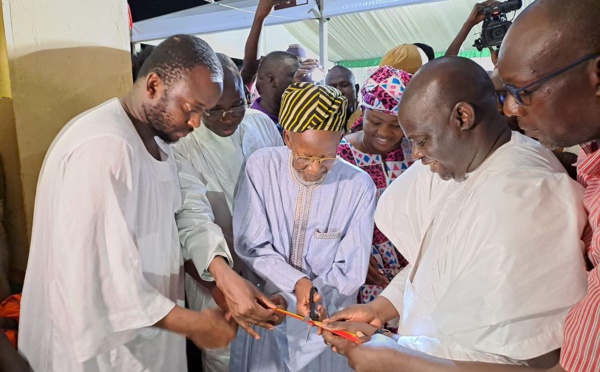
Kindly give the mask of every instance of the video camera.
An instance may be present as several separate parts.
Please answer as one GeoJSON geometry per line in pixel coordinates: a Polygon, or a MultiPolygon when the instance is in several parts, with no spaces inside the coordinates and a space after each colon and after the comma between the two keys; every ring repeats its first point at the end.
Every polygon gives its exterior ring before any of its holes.
{"type": "Polygon", "coordinates": [[[518,10],[522,7],[522,0],[510,0],[500,3],[495,3],[485,6],[483,10],[485,17],[482,28],[480,38],[475,41],[474,45],[480,52],[484,48],[498,46],[500,45],[508,30],[512,23],[513,22],[507,20],[506,14],[510,12],[518,10]]]}

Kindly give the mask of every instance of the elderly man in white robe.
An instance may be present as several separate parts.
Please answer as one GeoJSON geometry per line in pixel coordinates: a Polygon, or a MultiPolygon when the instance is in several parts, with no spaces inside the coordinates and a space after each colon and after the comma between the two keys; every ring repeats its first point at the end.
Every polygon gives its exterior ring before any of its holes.
{"type": "MultiPolygon", "coordinates": [[[[255,283],[269,295],[280,296],[290,310],[304,316],[309,315],[309,299],[311,288],[316,287],[320,293],[312,298],[322,300],[321,317],[325,310],[334,312],[356,302],[358,290],[365,280],[369,261],[375,203],[375,187],[370,177],[363,171],[336,157],[336,151],[345,123],[347,99],[336,88],[306,83],[297,83],[290,86],[284,93],[280,118],[287,146],[257,150],[249,159],[235,200],[233,222],[236,253],[261,279],[255,283]]],[[[347,361],[327,348],[314,328],[307,336],[308,325],[293,318],[289,318],[272,332],[260,329],[261,341],[252,340],[245,332],[240,332],[232,345],[231,370],[276,372],[341,371],[349,370],[347,361]]]]}
{"type": "MultiPolygon", "coordinates": [[[[267,115],[252,109],[247,109],[242,78],[236,66],[228,56],[217,53],[224,71],[222,95],[216,106],[203,112],[201,125],[190,134],[176,143],[174,149],[182,193],[183,204],[176,216],[187,271],[192,273],[185,278],[186,296],[189,309],[198,310],[217,306],[211,294],[216,291],[215,297],[224,299],[224,309],[229,310],[242,327],[255,334],[249,324],[268,320],[272,314],[259,304],[269,300],[255,286],[238,275],[243,268],[232,269],[235,260],[230,251],[233,247],[232,218],[234,190],[246,160],[255,151],[261,148],[283,145],[280,134],[267,115]]],[[[202,367],[205,372],[229,372],[229,349],[222,349],[202,350],[202,367]]]]}
{"type": "MultiPolygon", "coordinates": [[[[370,371],[365,355],[367,345],[405,349],[411,357],[416,351],[433,356],[462,361],[475,361],[519,365],[554,366],[563,337],[563,324],[569,309],[585,295],[586,275],[581,236],[586,223],[586,216],[582,203],[582,188],[570,178],[552,152],[535,141],[509,129],[497,110],[493,84],[483,69],[470,60],[457,57],[445,57],[426,64],[414,77],[404,94],[400,107],[399,122],[405,134],[413,143],[413,154],[419,161],[393,183],[382,196],[375,217],[376,223],[410,262],[410,267],[394,279],[377,300],[370,304],[349,308],[331,316],[331,321],[348,320],[329,324],[334,328],[343,328],[371,336],[385,321],[400,316],[399,334],[392,339],[376,335],[376,339],[364,346],[353,347],[326,331],[326,341],[351,358],[351,364],[360,371],[370,371]]],[[[407,360],[384,358],[379,365],[380,371],[422,370],[407,360]]]]}
{"type": "Polygon", "coordinates": [[[173,154],[168,143],[175,142],[200,125],[200,113],[216,104],[222,89],[222,70],[214,53],[204,41],[190,35],[176,35],[161,43],[146,62],[130,92],[118,99],[114,98],[76,117],[59,133],[46,156],[39,179],[28,268],[24,284],[19,335],[19,349],[35,371],[187,371],[184,335],[200,347],[223,347],[235,336],[236,327],[219,309],[207,309],[197,312],[183,308],[183,283],[181,251],[174,214],[182,204],[173,154]]]}

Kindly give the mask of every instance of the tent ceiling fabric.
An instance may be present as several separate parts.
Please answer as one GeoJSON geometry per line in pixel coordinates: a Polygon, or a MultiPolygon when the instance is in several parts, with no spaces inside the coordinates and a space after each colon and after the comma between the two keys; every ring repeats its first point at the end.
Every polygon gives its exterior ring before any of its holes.
{"type": "MultiPolygon", "coordinates": [[[[132,41],[137,42],[165,38],[174,34],[182,33],[189,34],[203,34],[229,30],[249,28],[252,23],[258,0],[223,0],[216,3],[208,4],[133,23],[132,41]]],[[[325,17],[335,17],[355,12],[362,12],[370,10],[382,9],[436,0],[325,0],[324,13],[325,17]]],[[[318,18],[316,0],[299,0],[298,3],[306,2],[306,5],[275,11],[266,19],[266,25],[284,24],[318,18]]]]}
{"type": "MultiPolygon", "coordinates": [[[[421,42],[430,45],[437,52],[442,52],[446,50],[458,32],[477,1],[473,0],[448,0],[432,3],[426,3],[399,7],[388,9],[344,15],[339,17],[331,18],[328,25],[329,37],[329,59],[335,62],[346,60],[359,60],[382,57],[388,50],[399,44],[421,42]]],[[[319,49],[319,21],[310,20],[284,25],[290,33],[309,49],[314,51],[319,49]]],[[[472,46],[475,39],[479,37],[481,25],[474,27],[472,32],[463,45],[463,50],[477,50],[472,46]]],[[[524,0],[522,10],[535,0],[524,0]]]]}

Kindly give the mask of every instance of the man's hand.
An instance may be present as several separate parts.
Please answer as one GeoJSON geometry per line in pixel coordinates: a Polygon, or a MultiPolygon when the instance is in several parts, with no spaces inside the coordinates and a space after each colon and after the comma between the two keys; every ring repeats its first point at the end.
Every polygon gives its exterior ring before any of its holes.
{"type": "Polygon", "coordinates": [[[247,332],[256,339],[261,339],[256,331],[252,329],[252,325],[257,325],[269,329],[274,329],[272,322],[276,321],[278,318],[274,313],[275,304],[269,300],[267,296],[260,291],[251,283],[241,277],[231,269],[222,257],[216,257],[209,267],[209,270],[214,277],[217,286],[224,296],[230,316],[247,332]]]}
{"type": "MultiPolygon", "coordinates": [[[[296,295],[297,303],[297,308],[296,313],[301,316],[305,317],[309,316],[310,312],[310,305],[309,301],[311,288],[315,285],[307,278],[302,278],[295,284],[294,294],[296,295]]],[[[320,293],[314,294],[313,301],[317,304],[319,312],[320,318],[326,316],[324,307],[320,304],[322,301],[322,297],[320,293]]]]}
{"type": "MultiPolygon", "coordinates": [[[[287,310],[287,306],[288,306],[287,302],[282,295],[277,294],[270,296],[270,300],[275,304],[277,308],[285,310],[287,310]]],[[[282,324],[285,319],[285,315],[275,312],[274,315],[277,319],[272,321],[273,325],[277,326],[281,324],[282,324]]]]}
{"type": "Polygon", "coordinates": [[[256,11],[256,16],[262,18],[266,18],[271,12],[274,7],[278,5],[289,4],[291,0],[260,0],[256,11]]]}
{"type": "Polygon", "coordinates": [[[211,291],[211,294],[215,302],[223,312],[227,313],[229,312],[229,308],[225,297],[221,290],[216,286],[214,286],[211,291]]]}
{"type": "Polygon", "coordinates": [[[471,13],[467,19],[466,23],[470,26],[473,27],[478,24],[482,22],[485,18],[484,9],[485,7],[499,2],[495,0],[489,0],[484,2],[475,4],[471,13]]]}
{"type": "Polygon", "coordinates": [[[358,346],[357,344],[342,337],[338,336],[331,332],[331,330],[343,330],[359,336],[361,343],[368,342],[375,333],[378,328],[372,326],[367,323],[355,322],[332,322],[326,324],[323,334],[324,340],[326,344],[332,347],[333,351],[345,356],[348,351],[358,346]]]}
{"type": "Polygon", "coordinates": [[[369,264],[367,276],[366,280],[366,284],[379,286],[385,288],[389,283],[389,281],[383,272],[379,267],[378,263],[375,257],[371,256],[369,264]]]}
{"type": "Polygon", "coordinates": [[[398,372],[420,370],[412,368],[409,363],[405,363],[404,355],[392,347],[392,344],[387,343],[392,340],[382,335],[375,335],[371,341],[365,344],[349,349],[346,356],[348,359],[350,367],[357,372],[368,372],[376,370],[379,372],[398,372]]]}
{"type": "Polygon", "coordinates": [[[312,75],[314,70],[319,69],[319,61],[312,59],[307,59],[302,62],[300,67],[294,75],[293,81],[296,83],[299,82],[313,82],[312,75]]]}
{"type": "Polygon", "coordinates": [[[187,336],[197,347],[206,349],[221,348],[226,346],[236,337],[237,331],[237,325],[235,322],[226,320],[224,314],[220,309],[210,308],[201,311],[199,315],[202,321],[196,322],[194,323],[187,336]]]}
{"type": "Polygon", "coordinates": [[[344,321],[353,322],[358,322],[365,323],[369,324],[377,329],[382,327],[384,323],[379,317],[377,313],[371,304],[361,304],[357,305],[353,305],[348,307],[347,308],[337,312],[323,322],[327,323],[344,321]]]}

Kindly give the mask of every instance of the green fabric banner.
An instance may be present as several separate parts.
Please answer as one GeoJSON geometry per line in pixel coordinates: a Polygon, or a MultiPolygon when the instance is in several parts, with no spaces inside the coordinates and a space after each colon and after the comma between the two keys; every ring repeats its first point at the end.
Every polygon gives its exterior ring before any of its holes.
{"type": "MultiPolygon", "coordinates": [[[[345,61],[340,61],[335,64],[342,66],[349,68],[356,68],[378,66],[382,58],[372,58],[370,59],[357,60],[345,61]]],[[[490,57],[491,55],[490,51],[487,48],[482,51],[473,50],[463,51],[459,53],[459,56],[467,58],[479,58],[490,57]]],[[[434,54],[436,58],[444,56],[445,52],[438,52],[434,54]]]]}

